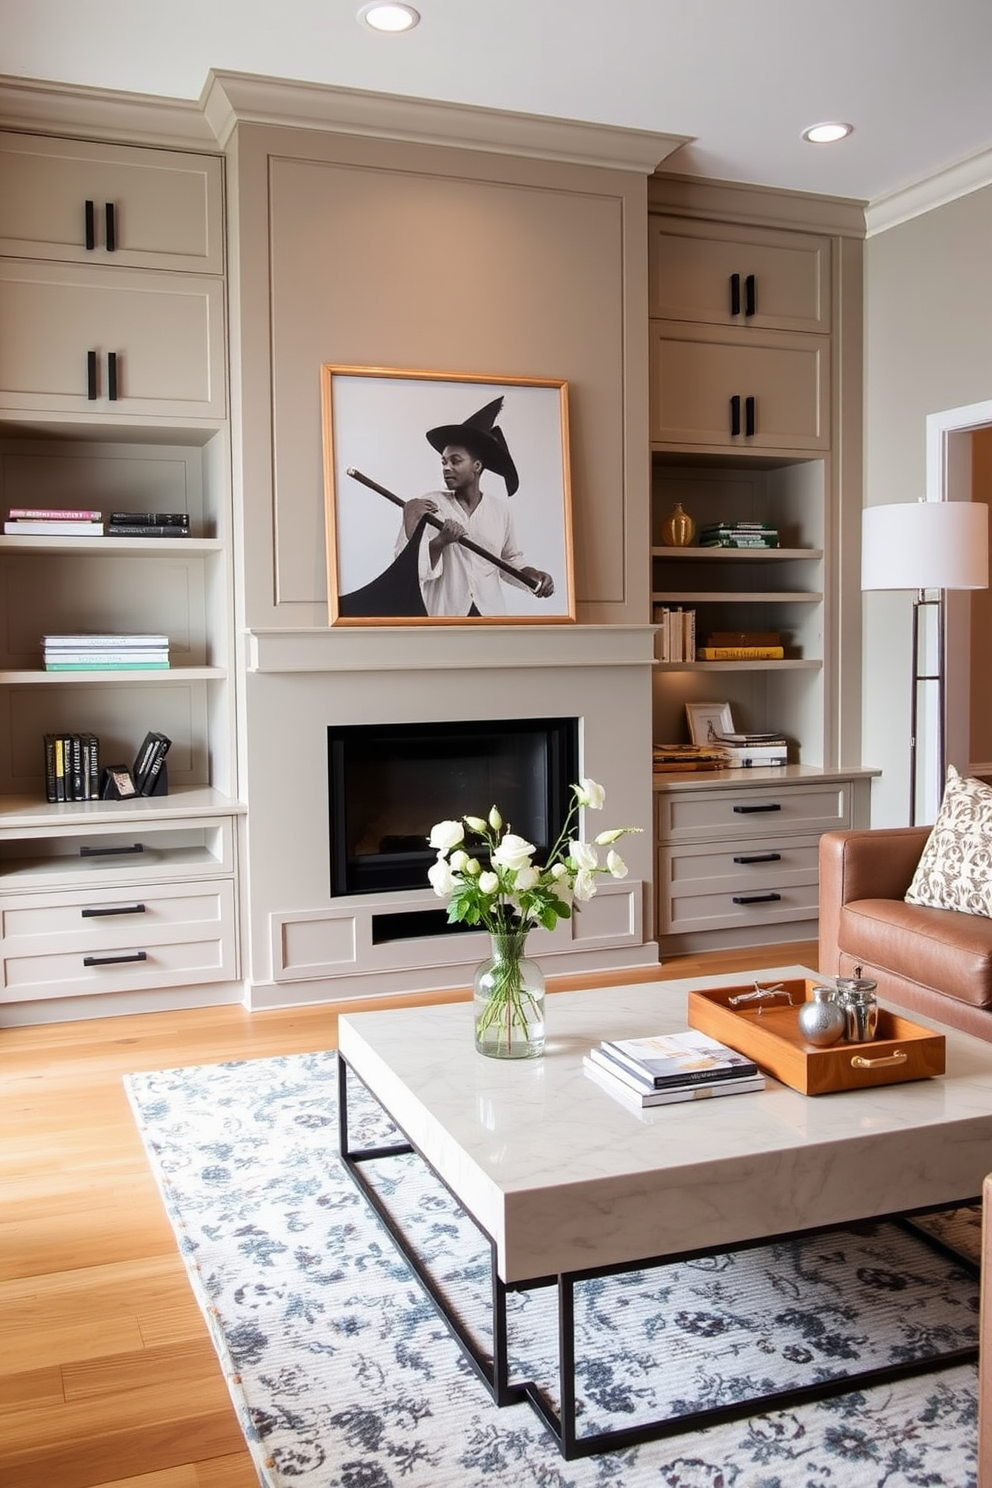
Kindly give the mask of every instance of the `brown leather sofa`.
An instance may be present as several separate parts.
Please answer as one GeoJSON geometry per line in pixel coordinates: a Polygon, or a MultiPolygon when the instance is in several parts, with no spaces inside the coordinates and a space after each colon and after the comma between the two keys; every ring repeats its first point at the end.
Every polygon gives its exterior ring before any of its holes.
{"type": "Polygon", "coordinates": [[[854,976],[857,966],[878,983],[878,996],[898,1006],[992,1042],[992,918],[910,904],[903,901],[930,830],[930,826],[829,832],[820,838],[819,972],[828,976],[854,976]]]}
{"type": "Polygon", "coordinates": [[[985,1179],[983,1191],[983,1237],[981,1278],[981,1313],[979,1343],[979,1405],[978,1488],[992,1488],[992,1174],[985,1179]]]}

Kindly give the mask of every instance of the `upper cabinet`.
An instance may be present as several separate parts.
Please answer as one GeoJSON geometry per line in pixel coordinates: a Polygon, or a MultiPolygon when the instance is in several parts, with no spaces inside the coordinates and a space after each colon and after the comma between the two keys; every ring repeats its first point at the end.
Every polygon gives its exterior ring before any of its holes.
{"type": "Polygon", "coordinates": [[[203,274],[223,274],[223,215],[222,162],[218,157],[142,147],[69,140],[5,132],[0,134],[0,255],[15,258],[110,265],[203,274]]]}
{"type": "Polygon", "coordinates": [[[650,219],[650,316],[656,319],[827,334],[831,328],[830,238],[808,234],[691,221],[657,214],[650,219]]]}

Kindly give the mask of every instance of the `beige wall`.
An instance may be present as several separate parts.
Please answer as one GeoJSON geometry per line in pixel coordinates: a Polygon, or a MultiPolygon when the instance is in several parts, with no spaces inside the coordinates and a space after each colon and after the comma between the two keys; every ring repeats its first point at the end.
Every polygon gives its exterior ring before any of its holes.
{"type": "MultiPolygon", "coordinates": [[[[989,684],[989,657],[992,646],[992,589],[972,593],[970,602],[971,664],[969,743],[971,762],[987,771],[992,767],[992,688],[989,684]]],[[[992,506],[992,428],[986,428],[972,435],[972,499],[992,506]]]]}
{"type": "MultiPolygon", "coordinates": [[[[992,297],[989,293],[989,265],[992,260],[992,188],[985,188],[869,239],[866,245],[866,504],[916,500],[926,493],[926,421],[929,414],[972,405],[992,397],[992,297]]],[[[865,595],[864,764],[881,767],[884,773],[873,790],[872,821],[876,826],[906,822],[909,790],[910,594],[865,595]]]]}

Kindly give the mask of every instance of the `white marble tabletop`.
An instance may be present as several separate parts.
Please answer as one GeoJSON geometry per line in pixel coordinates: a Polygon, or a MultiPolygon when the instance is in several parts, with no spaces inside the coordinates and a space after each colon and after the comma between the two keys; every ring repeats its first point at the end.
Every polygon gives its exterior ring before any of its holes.
{"type": "MultiPolygon", "coordinates": [[[[976,1197],[992,1164],[992,1045],[946,1029],[946,1075],[863,1091],[806,1097],[770,1079],[762,1092],[633,1111],[583,1073],[582,1056],[601,1040],[686,1029],[686,999],[690,989],[753,983],[751,972],[548,995],[546,1054],[538,1060],[497,1061],[474,1050],[471,1003],[348,1014],[339,1019],[339,1046],[345,1058],[497,1245],[499,1274],[507,1281],[618,1263],[976,1197]]],[[[799,965],[762,970],[761,981],[816,975],[799,965]]]]}

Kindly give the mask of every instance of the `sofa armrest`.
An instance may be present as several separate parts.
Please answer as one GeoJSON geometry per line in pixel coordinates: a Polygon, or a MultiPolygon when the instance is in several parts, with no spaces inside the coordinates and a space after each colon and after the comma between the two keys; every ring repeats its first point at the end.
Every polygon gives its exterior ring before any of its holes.
{"type": "Polygon", "coordinates": [[[931,828],[925,827],[884,828],[828,832],[821,836],[819,846],[819,971],[825,975],[837,975],[839,968],[838,933],[840,911],[845,904],[860,899],[904,899],[931,828]]]}

